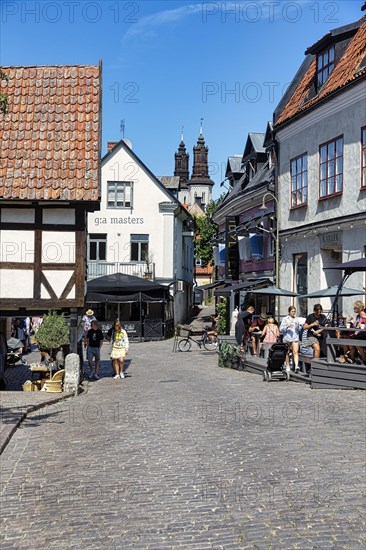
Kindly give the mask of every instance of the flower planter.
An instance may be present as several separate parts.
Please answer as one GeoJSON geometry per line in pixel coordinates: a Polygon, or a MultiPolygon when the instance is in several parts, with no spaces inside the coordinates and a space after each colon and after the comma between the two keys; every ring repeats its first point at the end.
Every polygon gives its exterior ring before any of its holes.
{"type": "Polygon", "coordinates": [[[225,368],[231,368],[237,370],[244,370],[245,366],[242,360],[242,354],[238,345],[231,344],[227,342],[223,342],[220,348],[218,363],[219,366],[225,368]]]}

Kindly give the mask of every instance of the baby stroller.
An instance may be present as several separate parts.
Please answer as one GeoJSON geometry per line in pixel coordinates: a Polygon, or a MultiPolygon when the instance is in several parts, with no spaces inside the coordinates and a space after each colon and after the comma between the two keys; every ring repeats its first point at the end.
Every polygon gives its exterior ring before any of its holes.
{"type": "Polygon", "coordinates": [[[7,356],[7,362],[8,366],[14,365],[20,361],[26,365],[27,361],[22,358],[22,350],[24,347],[23,341],[13,337],[7,340],[7,349],[8,347],[7,356]]]}
{"type": "Polygon", "coordinates": [[[286,365],[285,361],[288,350],[287,344],[283,343],[276,343],[272,345],[269,351],[269,355],[266,369],[263,373],[263,381],[270,381],[274,379],[290,380],[290,372],[286,370],[286,365]]]}

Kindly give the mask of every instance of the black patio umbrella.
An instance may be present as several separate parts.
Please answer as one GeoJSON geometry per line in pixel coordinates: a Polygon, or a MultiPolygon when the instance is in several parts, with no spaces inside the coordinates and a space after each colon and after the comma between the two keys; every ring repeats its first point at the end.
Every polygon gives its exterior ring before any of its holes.
{"type": "Polygon", "coordinates": [[[352,273],[357,272],[366,271],[366,258],[360,258],[358,259],[333,265],[328,267],[324,267],[323,269],[331,269],[344,270],[344,274],[339,284],[338,288],[338,292],[336,293],[332,308],[332,324],[334,325],[338,318],[339,313],[338,310],[338,300],[342,290],[343,286],[352,273]]]}
{"type": "Polygon", "coordinates": [[[306,298],[315,298],[330,297],[334,297],[338,295],[343,296],[348,296],[363,295],[365,292],[365,290],[360,290],[349,288],[344,287],[339,291],[339,286],[332,286],[325,289],[318,290],[308,294],[299,296],[299,299],[306,298]]]}
{"type": "Polygon", "coordinates": [[[354,273],[352,272],[366,271],[366,256],[365,258],[361,258],[347,262],[345,262],[322,268],[325,269],[329,269],[344,270],[350,274],[354,273]]]}

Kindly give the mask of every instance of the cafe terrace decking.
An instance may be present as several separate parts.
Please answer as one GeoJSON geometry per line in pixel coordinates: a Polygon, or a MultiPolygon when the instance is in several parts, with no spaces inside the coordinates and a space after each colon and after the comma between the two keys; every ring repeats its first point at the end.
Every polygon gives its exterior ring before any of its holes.
{"type": "MultiPolygon", "coordinates": [[[[291,372],[290,379],[295,382],[302,382],[308,384],[313,388],[338,389],[366,389],[366,365],[361,365],[346,363],[338,363],[336,360],[336,349],[338,346],[349,345],[353,346],[356,344],[355,340],[342,338],[340,339],[329,337],[326,339],[327,345],[327,358],[314,359],[300,354],[299,357],[303,372],[298,374],[291,372]],[[309,375],[303,375],[306,367],[309,371],[309,375]],[[304,365],[305,360],[308,364],[304,365]]],[[[247,371],[262,375],[266,367],[266,360],[261,357],[257,357],[247,354],[246,359],[247,371]]],[[[357,340],[357,347],[366,347],[366,340],[357,340]]]]}
{"type": "MultiPolygon", "coordinates": [[[[356,343],[355,339],[345,338],[338,339],[327,335],[327,357],[316,359],[299,354],[300,365],[302,372],[296,374],[291,371],[290,378],[291,381],[310,384],[311,388],[317,389],[321,388],[326,389],[366,389],[366,366],[362,365],[345,363],[343,364],[336,361],[336,349],[338,346],[349,345],[355,346],[356,343]]],[[[245,370],[249,372],[263,376],[263,372],[266,370],[267,361],[264,357],[252,356],[248,350],[246,354],[245,363],[245,370]]],[[[235,339],[232,337],[219,337],[220,344],[224,341],[231,343],[236,344],[235,339]]],[[[357,347],[366,347],[366,340],[357,340],[357,347]]],[[[350,332],[349,328],[346,332],[350,332]]]]}

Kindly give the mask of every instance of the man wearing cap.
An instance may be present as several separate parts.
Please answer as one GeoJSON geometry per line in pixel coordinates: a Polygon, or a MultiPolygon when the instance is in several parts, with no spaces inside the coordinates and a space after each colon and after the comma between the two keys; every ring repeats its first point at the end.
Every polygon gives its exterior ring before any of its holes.
{"type": "MultiPolygon", "coordinates": [[[[88,309],[85,314],[82,318],[81,320],[81,324],[83,328],[83,333],[80,338],[81,353],[81,357],[83,356],[82,349],[82,343],[84,343],[84,347],[86,350],[87,344],[87,335],[89,331],[92,327],[92,322],[97,320],[92,309],[88,309]]],[[[82,358],[82,367],[84,362],[82,358]]],[[[82,372],[84,369],[82,368],[82,372]]]]}
{"type": "Polygon", "coordinates": [[[259,349],[260,337],[265,326],[267,322],[267,315],[261,312],[260,316],[253,320],[250,327],[248,331],[251,338],[252,345],[253,355],[257,355],[257,349],[259,349]]]}

